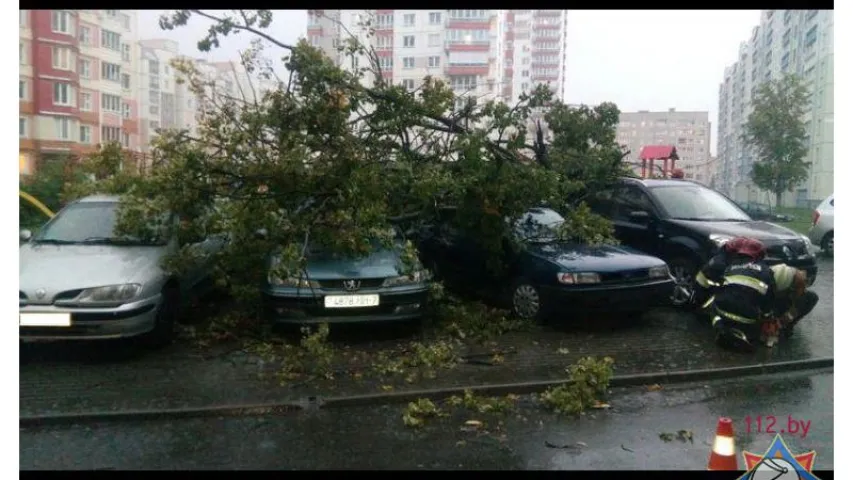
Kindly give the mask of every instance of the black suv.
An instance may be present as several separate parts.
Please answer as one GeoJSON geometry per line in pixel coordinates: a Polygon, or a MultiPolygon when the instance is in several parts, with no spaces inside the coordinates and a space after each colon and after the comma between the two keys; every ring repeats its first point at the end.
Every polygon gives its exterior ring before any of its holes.
{"type": "Polygon", "coordinates": [[[692,289],[692,280],[698,270],[722,244],[735,237],[744,236],[762,241],[767,249],[767,261],[772,264],[784,263],[804,270],[808,273],[809,285],[814,282],[817,272],[816,260],[809,248],[809,240],[804,236],[784,227],[763,221],[753,220],[732,200],[720,193],[697,183],[685,180],[643,179],[623,178],[616,186],[599,191],[587,198],[591,210],[613,221],[616,236],[622,244],[664,259],[669,265],[678,287],[673,296],[674,305],[684,304],[692,289]]]}

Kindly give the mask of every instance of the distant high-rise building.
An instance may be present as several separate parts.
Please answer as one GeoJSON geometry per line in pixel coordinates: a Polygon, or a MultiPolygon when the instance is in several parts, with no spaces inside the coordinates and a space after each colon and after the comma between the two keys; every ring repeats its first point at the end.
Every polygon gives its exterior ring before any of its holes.
{"type": "Polygon", "coordinates": [[[140,131],[137,119],[138,105],[135,88],[137,25],[136,11],[131,10],[19,10],[19,59],[19,169],[21,174],[33,173],[39,160],[78,154],[91,150],[96,144],[107,141],[118,141],[127,149],[137,149],[140,144],[140,131]]]}
{"type": "Polygon", "coordinates": [[[427,76],[442,78],[460,95],[488,99],[499,98],[511,102],[540,83],[549,84],[562,99],[565,67],[566,12],[561,10],[316,10],[309,13],[307,36],[310,43],[322,49],[343,68],[352,69],[367,66],[368,58],[352,58],[338,51],[338,46],[353,36],[376,50],[383,77],[412,89],[418,88],[427,76]],[[363,26],[368,21],[375,32],[369,39],[363,26]]]}
{"type": "MultiPolygon", "coordinates": [[[[667,111],[655,112],[646,111],[630,112],[622,112],[617,130],[617,142],[626,146],[632,153],[625,159],[639,165],[639,155],[645,145],[671,145],[676,147],[679,158],[675,167],[684,170],[685,178],[709,184],[711,179],[705,178],[705,171],[699,167],[711,161],[710,150],[711,125],[707,111],[680,112],[672,108],[667,111]]],[[[635,169],[639,172],[640,166],[635,169]]]]}
{"type": "Polygon", "coordinates": [[[724,78],[719,89],[719,112],[717,146],[718,163],[716,172],[719,188],[740,201],[772,199],[767,192],[761,192],[751,183],[750,174],[756,158],[753,152],[745,146],[742,140],[746,122],[752,110],[752,101],[760,85],[768,80],[781,78],[784,74],[796,74],[802,78],[810,93],[808,111],[804,119],[809,139],[806,161],[810,163],[808,179],[794,191],[783,196],[785,205],[813,206],[833,192],[833,108],[834,102],[833,71],[833,10],[766,10],[761,13],[760,24],[754,28],[750,40],[741,44],[737,61],[725,69],[724,78]]]}

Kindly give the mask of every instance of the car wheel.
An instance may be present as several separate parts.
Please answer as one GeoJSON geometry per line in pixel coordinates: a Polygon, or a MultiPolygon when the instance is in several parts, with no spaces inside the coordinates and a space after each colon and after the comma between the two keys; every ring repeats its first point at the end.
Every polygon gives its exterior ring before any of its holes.
{"type": "Polygon", "coordinates": [[[673,293],[671,297],[672,304],[677,307],[682,307],[687,306],[694,292],[694,282],[698,267],[696,262],[686,257],[677,257],[669,262],[669,267],[675,281],[675,285],[673,293]]]}
{"type": "Polygon", "coordinates": [[[168,345],[173,341],[174,335],[174,330],[178,315],[179,310],[180,294],[178,289],[173,286],[166,286],[162,292],[163,300],[157,312],[156,316],[154,329],[145,335],[144,340],[147,346],[154,348],[160,348],[168,345]]]}
{"type": "Polygon", "coordinates": [[[834,232],[830,232],[826,234],[821,242],[821,248],[824,253],[828,256],[833,257],[834,255],[834,232]]]}
{"type": "Polygon", "coordinates": [[[531,320],[541,320],[543,311],[541,296],[538,289],[525,280],[520,280],[514,283],[512,294],[512,311],[520,318],[531,320]]]}

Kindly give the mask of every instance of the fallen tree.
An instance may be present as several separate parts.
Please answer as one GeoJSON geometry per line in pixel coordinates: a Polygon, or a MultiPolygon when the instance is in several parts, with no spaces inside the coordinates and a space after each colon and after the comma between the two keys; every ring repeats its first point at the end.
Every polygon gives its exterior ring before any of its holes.
{"type": "MultiPolygon", "coordinates": [[[[264,57],[260,41],[241,57],[248,72],[278,81],[277,90],[245,92],[238,96],[218,93],[216,84],[187,62],[174,64],[188,88],[201,99],[197,131],[163,131],[155,143],[151,173],[121,185],[124,195],[119,228],[126,233],[139,234],[163,211],[176,212],[182,219],[179,236],[185,240],[213,234],[229,234],[232,241],[216,260],[217,273],[235,292],[251,296],[265,275],[265,256],[275,249],[282,249],[282,276],[304,267],[309,243],[346,254],[366,253],[372,239],[390,240],[390,225],[396,221],[430,222],[441,204],[457,206],[457,226],[473,232],[491,251],[500,252],[500,239],[510,225],[504,220],[518,218],[529,207],[545,204],[567,217],[565,237],[584,242],[612,242],[611,225],[585,208],[582,196],[613,181],[622,172],[624,151],[614,140],[620,110],[613,104],[574,108],[558,102],[544,85],[522,96],[516,105],[458,94],[442,81],[428,76],[414,91],[385,81],[377,52],[353,35],[339,47],[343,54],[369,59],[368,64],[351,72],[337,67],[324,53],[303,41],[293,46],[276,40],[268,31],[273,14],[267,10],[237,10],[223,16],[199,10],[179,10],[161,18],[162,29],[179,28],[195,15],[212,21],[208,34],[197,43],[201,51],[215,49],[227,35],[252,34],[285,51],[286,79],[279,78],[264,57]],[[541,113],[554,138],[546,144],[542,122],[532,143],[525,136],[534,111],[541,113]]],[[[185,250],[169,260],[168,269],[180,270],[191,254],[185,250]]],[[[370,36],[370,19],[361,26],[370,36]]]]}

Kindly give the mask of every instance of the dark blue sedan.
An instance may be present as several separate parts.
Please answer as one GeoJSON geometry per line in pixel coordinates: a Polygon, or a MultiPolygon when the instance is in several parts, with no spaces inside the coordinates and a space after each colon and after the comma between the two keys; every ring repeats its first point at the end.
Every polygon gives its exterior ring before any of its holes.
{"type": "MultiPolygon", "coordinates": [[[[673,287],[673,279],[664,261],[625,247],[604,245],[592,246],[558,241],[557,229],[565,221],[556,211],[536,207],[528,211],[515,225],[511,238],[503,239],[503,252],[507,269],[493,269],[487,264],[488,254],[474,239],[466,236],[447,221],[442,221],[421,233],[418,242],[424,264],[451,289],[467,291],[487,300],[510,307],[519,317],[534,319],[578,313],[607,313],[640,314],[655,307],[668,304],[673,287]]],[[[442,212],[448,221],[453,215],[453,209],[442,212]]]]}

